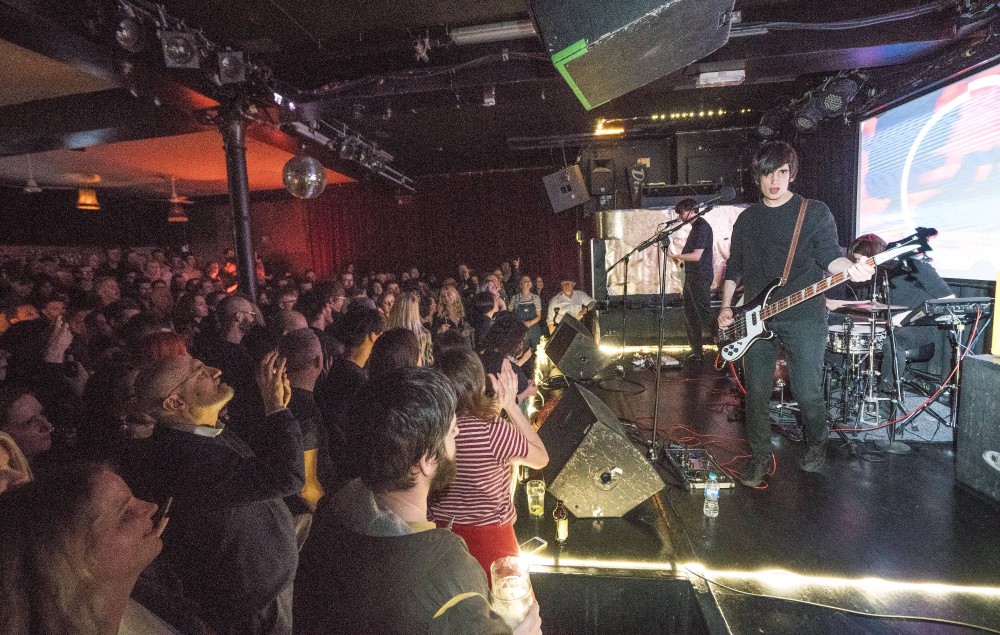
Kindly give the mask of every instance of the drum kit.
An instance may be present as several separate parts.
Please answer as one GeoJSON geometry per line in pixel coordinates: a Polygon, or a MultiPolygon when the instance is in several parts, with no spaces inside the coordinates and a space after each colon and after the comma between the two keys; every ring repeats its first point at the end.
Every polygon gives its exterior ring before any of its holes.
{"type": "Polygon", "coordinates": [[[887,305],[877,302],[860,301],[856,302],[845,302],[834,311],[844,315],[843,323],[829,326],[826,362],[824,370],[824,389],[832,422],[839,427],[852,429],[877,426],[886,421],[892,413],[891,398],[879,395],[878,388],[880,378],[879,373],[883,348],[887,335],[887,328],[891,328],[886,318],[889,313],[907,309],[901,306],[887,305]]]}

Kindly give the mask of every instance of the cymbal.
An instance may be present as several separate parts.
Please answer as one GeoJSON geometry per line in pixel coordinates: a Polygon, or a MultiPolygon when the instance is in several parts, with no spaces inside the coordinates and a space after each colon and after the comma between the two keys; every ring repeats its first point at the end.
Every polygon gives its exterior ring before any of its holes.
{"type": "Polygon", "coordinates": [[[907,310],[908,307],[900,305],[888,305],[877,302],[866,302],[862,303],[845,305],[837,309],[837,312],[858,313],[871,313],[884,312],[888,310],[895,311],[907,310]]]}

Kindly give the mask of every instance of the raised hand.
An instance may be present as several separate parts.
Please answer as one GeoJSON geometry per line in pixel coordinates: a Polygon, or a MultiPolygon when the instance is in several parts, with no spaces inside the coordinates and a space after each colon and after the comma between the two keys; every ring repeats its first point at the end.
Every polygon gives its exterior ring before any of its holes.
{"type": "Polygon", "coordinates": [[[286,408],[291,398],[291,389],[286,370],[286,360],[280,357],[278,352],[274,350],[265,355],[258,369],[256,378],[264,404],[266,416],[286,408]]]}

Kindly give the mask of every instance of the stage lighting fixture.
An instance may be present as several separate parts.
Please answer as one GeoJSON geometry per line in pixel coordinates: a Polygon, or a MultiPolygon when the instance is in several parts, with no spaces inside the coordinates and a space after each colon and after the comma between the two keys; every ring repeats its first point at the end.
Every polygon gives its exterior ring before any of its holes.
{"type": "Polygon", "coordinates": [[[779,132],[788,115],[780,110],[765,112],[756,128],[757,134],[761,137],[766,139],[774,136],[779,132]]]}
{"type": "Polygon", "coordinates": [[[169,68],[200,68],[200,57],[197,39],[193,33],[160,31],[160,36],[165,65],[169,68]]]}
{"type": "Polygon", "coordinates": [[[246,79],[246,66],[243,53],[238,51],[222,51],[218,53],[217,60],[219,83],[224,84],[243,83],[246,79]]]}
{"type": "Polygon", "coordinates": [[[801,133],[811,133],[817,130],[820,122],[823,118],[823,114],[816,105],[815,100],[809,99],[802,108],[793,115],[792,119],[792,123],[795,129],[801,133]]]}
{"type": "Polygon", "coordinates": [[[131,16],[127,16],[120,21],[115,32],[115,38],[119,45],[125,50],[131,53],[136,54],[142,52],[146,47],[146,34],[145,29],[139,20],[131,16]]]}
{"type": "Polygon", "coordinates": [[[857,81],[851,78],[844,77],[833,81],[819,94],[817,101],[817,107],[827,116],[834,116],[842,113],[857,94],[859,90],[859,85],[857,81]]]}

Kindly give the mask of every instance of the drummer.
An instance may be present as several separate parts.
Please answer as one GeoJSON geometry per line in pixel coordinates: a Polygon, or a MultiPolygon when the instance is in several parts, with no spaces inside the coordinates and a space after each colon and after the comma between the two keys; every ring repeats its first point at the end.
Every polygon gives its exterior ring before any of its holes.
{"type": "MultiPolygon", "coordinates": [[[[906,308],[894,312],[892,322],[894,327],[896,368],[900,374],[905,370],[906,353],[936,342],[940,339],[936,326],[900,326],[911,311],[922,306],[926,300],[956,297],[951,289],[930,264],[929,259],[915,257],[890,261],[878,268],[877,277],[880,283],[888,276],[888,303],[906,308]]],[[[885,250],[887,243],[880,237],[874,234],[865,234],[857,238],[849,248],[850,258],[859,255],[871,257],[885,250]]],[[[880,390],[888,394],[894,393],[893,357],[890,353],[890,338],[886,336],[883,346],[880,381],[880,390]]],[[[858,285],[849,291],[866,300],[870,299],[871,285],[858,285]]],[[[884,312],[879,314],[884,320],[884,312]]]]}

